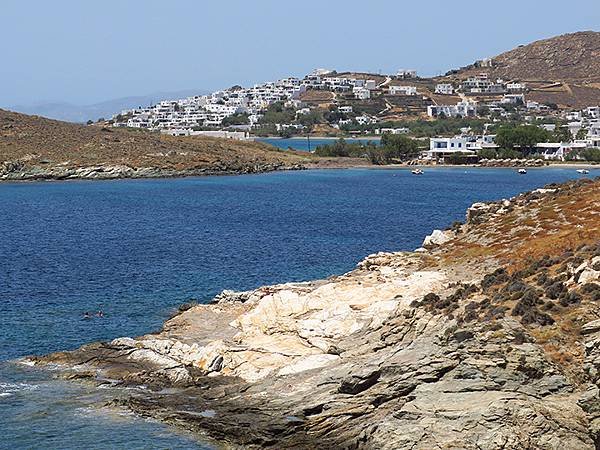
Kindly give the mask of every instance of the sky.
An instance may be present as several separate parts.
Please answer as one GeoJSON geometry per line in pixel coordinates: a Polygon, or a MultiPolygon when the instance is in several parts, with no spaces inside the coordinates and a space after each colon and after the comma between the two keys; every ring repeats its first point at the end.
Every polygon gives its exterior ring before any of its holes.
{"type": "Polygon", "coordinates": [[[392,73],[401,68],[416,69],[421,75],[436,75],[536,40],[564,33],[586,30],[600,31],[600,0],[503,0],[499,2],[464,0],[395,1],[391,0],[214,0],[101,0],[0,0],[0,107],[51,101],[60,101],[83,105],[121,97],[187,89],[216,90],[238,84],[247,85],[288,76],[302,76],[316,68],[392,73]]]}

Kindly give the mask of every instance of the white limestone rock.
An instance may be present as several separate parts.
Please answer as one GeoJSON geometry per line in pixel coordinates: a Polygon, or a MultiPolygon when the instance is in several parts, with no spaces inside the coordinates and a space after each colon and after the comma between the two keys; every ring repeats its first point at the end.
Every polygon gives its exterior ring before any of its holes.
{"type": "Polygon", "coordinates": [[[435,229],[431,235],[426,236],[423,242],[422,247],[426,249],[431,249],[442,245],[448,242],[453,239],[455,235],[453,231],[448,230],[444,231],[435,229]]]}

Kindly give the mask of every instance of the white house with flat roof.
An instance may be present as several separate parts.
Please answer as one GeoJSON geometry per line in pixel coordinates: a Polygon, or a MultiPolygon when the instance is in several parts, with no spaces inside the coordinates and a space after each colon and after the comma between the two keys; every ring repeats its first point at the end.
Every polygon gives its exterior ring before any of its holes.
{"type": "Polygon", "coordinates": [[[372,90],[376,89],[377,85],[376,81],[371,79],[367,79],[369,80],[365,80],[365,82],[364,87],[370,90],[372,90]]]}
{"type": "Polygon", "coordinates": [[[453,154],[459,153],[467,155],[474,155],[475,151],[468,149],[467,144],[467,139],[463,137],[454,137],[450,138],[442,137],[430,139],[430,150],[423,152],[423,156],[427,159],[434,160],[442,159],[453,154]]]}
{"type": "Polygon", "coordinates": [[[574,143],[540,143],[536,144],[536,152],[543,155],[544,159],[564,160],[566,155],[574,151],[584,149],[588,147],[588,143],[579,142],[574,143]]]}
{"type": "Polygon", "coordinates": [[[592,123],[588,131],[587,139],[591,146],[594,147],[600,148],[600,123],[592,123]]]}
{"type": "Polygon", "coordinates": [[[354,97],[357,99],[363,100],[370,99],[370,90],[363,87],[355,87],[353,90],[354,97]]]}
{"type": "Polygon", "coordinates": [[[429,105],[427,110],[428,116],[433,117],[437,117],[443,115],[447,117],[472,117],[476,116],[476,104],[472,102],[464,101],[458,103],[455,105],[429,105]]]}
{"type": "Polygon", "coordinates": [[[454,88],[452,84],[448,83],[438,83],[435,88],[435,92],[436,94],[445,95],[452,95],[454,92],[454,88]]]}
{"type": "Polygon", "coordinates": [[[362,116],[357,116],[355,119],[358,124],[363,125],[369,124],[374,122],[374,120],[370,117],[366,115],[360,115],[362,116]]]}
{"type": "Polygon", "coordinates": [[[402,127],[398,128],[381,128],[375,129],[375,133],[376,135],[385,134],[408,134],[410,131],[410,129],[405,127],[402,127]]]}
{"type": "Polygon", "coordinates": [[[600,118],[600,106],[597,106],[593,107],[589,107],[584,110],[587,116],[591,117],[592,118],[600,118]]]}
{"type": "Polygon", "coordinates": [[[511,92],[518,92],[523,91],[526,89],[526,85],[523,83],[514,82],[510,83],[506,83],[506,89],[511,92]]]}
{"type": "Polygon", "coordinates": [[[413,86],[395,86],[393,85],[389,87],[389,91],[390,95],[400,95],[413,96],[417,95],[417,88],[413,86]]]}
{"type": "Polygon", "coordinates": [[[417,70],[407,69],[399,69],[397,73],[397,77],[400,78],[404,79],[409,78],[416,78],[417,74],[417,70]]]}
{"type": "Polygon", "coordinates": [[[502,99],[501,102],[503,104],[524,104],[525,100],[524,94],[505,94],[502,99]]]}

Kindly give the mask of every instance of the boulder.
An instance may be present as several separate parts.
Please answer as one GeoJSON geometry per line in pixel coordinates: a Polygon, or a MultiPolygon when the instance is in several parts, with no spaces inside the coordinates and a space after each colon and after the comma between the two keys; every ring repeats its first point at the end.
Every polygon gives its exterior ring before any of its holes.
{"type": "Polygon", "coordinates": [[[455,232],[448,230],[444,231],[440,230],[434,230],[431,235],[426,236],[423,242],[422,247],[426,249],[430,249],[441,246],[451,240],[455,237],[455,232]]]}

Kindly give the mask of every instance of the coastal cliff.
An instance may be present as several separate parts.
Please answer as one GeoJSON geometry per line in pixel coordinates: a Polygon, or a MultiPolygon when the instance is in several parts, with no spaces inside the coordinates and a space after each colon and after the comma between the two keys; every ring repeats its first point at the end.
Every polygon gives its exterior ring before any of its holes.
{"type": "Polygon", "coordinates": [[[547,187],[499,202],[474,204],[467,212],[465,223],[432,233],[416,252],[378,253],[365,258],[352,272],[325,280],[269,286],[246,292],[224,291],[209,305],[186,305],[158,333],[86,345],[80,349],[30,359],[39,366],[53,365],[67,378],[131,388],[129,397],[113,402],[141,414],[193,430],[235,446],[276,448],[503,449],[541,448],[592,449],[600,447],[600,181],[581,181],[547,187]]]}

